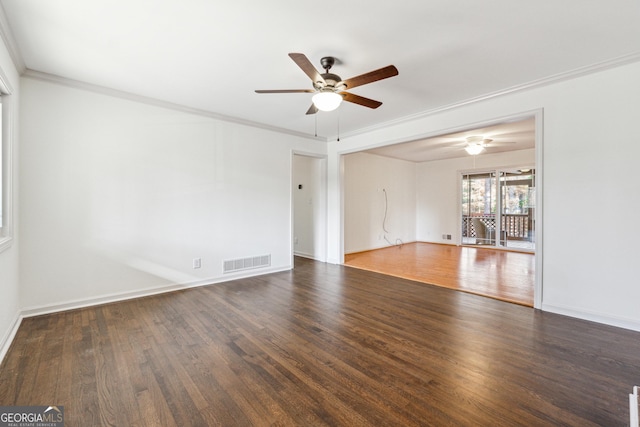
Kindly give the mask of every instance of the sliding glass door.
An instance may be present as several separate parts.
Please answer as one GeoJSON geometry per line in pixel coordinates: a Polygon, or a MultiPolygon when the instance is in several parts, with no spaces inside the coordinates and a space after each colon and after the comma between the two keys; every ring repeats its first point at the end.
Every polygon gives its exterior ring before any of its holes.
{"type": "Polygon", "coordinates": [[[529,251],[535,251],[535,170],[523,168],[515,170],[494,170],[483,172],[465,173],[462,177],[462,204],[461,208],[462,244],[479,245],[499,247],[529,251]]]}
{"type": "Polygon", "coordinates": [[[522,169],[514,172],[503,172],[500,177],[501,198],[502,202],[501,219],[501,227],[506,239],[505,246],[516,249],[535,250],[535,170],[522,169]]]}
{"type": "Polygon", "coordinates": [[[495,245],[495,220],[498,202],[497,193],[497,182],[494,174],[490,172],[482,173],[467,174],[463,175],[462,184],[462,209],[463,243],[468,244],[491,245],[495,245]]]}

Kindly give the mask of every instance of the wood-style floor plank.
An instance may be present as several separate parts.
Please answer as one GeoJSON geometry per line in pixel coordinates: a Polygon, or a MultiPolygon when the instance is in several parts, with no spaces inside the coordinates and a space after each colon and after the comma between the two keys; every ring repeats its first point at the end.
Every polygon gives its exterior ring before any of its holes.
{"type": "Polygon", "coordinates": [[[531,253],[508,251],[497,249],[447,245],[420,242],[412,243],[345,255],[345,265],[430,284],[436,285],[532,307],[535,278],[535,257],[531,253]]]}
{"type": "Polygon", "coordinates": [[[640,333],[542,312],[527,307],[349,267],[324,264],[297,258],[295,270],[100,306],[24,319],[0,370],[0,405],[64,405],[68,425],[160,426],[424,426],[533,426],[611,426],[628,424],[628,396],[633,385],[640,384],[640,333]]]}

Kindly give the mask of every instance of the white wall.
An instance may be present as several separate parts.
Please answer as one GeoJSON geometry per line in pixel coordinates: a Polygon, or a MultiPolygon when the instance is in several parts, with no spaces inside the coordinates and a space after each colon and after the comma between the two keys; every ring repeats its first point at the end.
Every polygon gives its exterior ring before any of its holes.
{"type": "Polygon", "coordinates": [[[636,262],[640,230],[635,226],[640,205],[640,194],[637,190],[636,166],[640,152],[637,129],[640,106],[640,63],[633,63],[537,88],[513,92],[374,130],[365,134],[341,138],[340,143],[329,142],[328,188],[329,196],[329,259],[335,262],[342,261],[342,189],[340,156],[345,153],[452,131],[543,108],[543,146],[542,161],[537,164],[543,190],[543,228],[537,242],[543,249],[542,272],[542,309],[640,330],[640,292],[636,262]]]}
{"type": "Polygon", "coordinates": [[[415,242],[416,204],[416,167],[414,163],[366,153],[355,153],[344,156],[344,212],[345,254],[384,247],[401,242],[415,242]]]}
{"type": "Polygon", "coordinates": [[[418,241],[441,243],[459,243],[461,227],[460,222],[460,202],[461,198],[460,185],[460,171],[486,170],[488,168],[502,167],[533,166],[535,162],[535,150],[529,149],[505,153],[483,154],[473,157],[469,156],[462,158],[449,159],[422,163],[417,164],[417,213],[416,236],[418,241]],[[443,233],[452,235],[452,240],[442,240],[443,233]]]}
{"type": "Polygon", "coordinates": [[[325,262],[326,256],[326,159],[303,155],[293,155],[293,175],[294,231],[294,254],[325,262]]]}
{"type": "MultiPolygon", "coordinates": [[[[11,93],[3,98],[3,116],[2,137],[7,148],[10,143],[13,149],[4,152],[7,168],[3,170],[6,179],[12,187],[10,192],[5,193],[5,197],[11,197],[11,201],[5,200],[6,206],[12,210],[13,231],[12,236],[7,235],[5,239],[0,238],[0,363],[19,324],[20,317],[18,256],[20,239],[18,235],[19,225],[17,214],[19,209],[18,176],[18,157],[19,149],[18,144],[19,92],[19,75],[3,43],[0,41],[0,78],[3,86],[7,86],[11,93]]],[[[3,221],[7,226],[9,220],[8,216],[3,216],[3,221]]]]}
{"type": "Polygon", "coordinates": [[[132,296],[155,289],[169,289],[173,284],[196,285],[237,277],[222,274],[223,260],[272,254],[271,269],[251,270],[243,275],[291,268],[291,150],[317,151],[314,141],[185,113],[24,77],[22,81],[21,201],[22,241],[20,263],[20,296],[23,308],[28,312],[39,312],[104,299],[132,296]],[[193,258],[202,258],[202,269],[192,269],[193,258]]]}

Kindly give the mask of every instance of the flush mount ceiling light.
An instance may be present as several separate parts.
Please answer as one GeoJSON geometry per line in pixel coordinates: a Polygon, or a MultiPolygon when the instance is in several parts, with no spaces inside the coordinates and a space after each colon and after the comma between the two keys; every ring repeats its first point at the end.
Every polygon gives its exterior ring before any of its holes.
{"type": "Polygon", "coordinates": [[[472,136],[466,138],[467,144],[465,148],[468,154],[473,155],[479,155],[492,140],[490,139],[485,139],[481,136],[472,136]]]}
{"type": "Polygon", "coordinates": [[[314,95],[312,98],[312,102],[318,110],[327,112],[337,109],[343,100],[343,98],[340,94],[336,93],[331,90],[322,90],[314,95]]]}

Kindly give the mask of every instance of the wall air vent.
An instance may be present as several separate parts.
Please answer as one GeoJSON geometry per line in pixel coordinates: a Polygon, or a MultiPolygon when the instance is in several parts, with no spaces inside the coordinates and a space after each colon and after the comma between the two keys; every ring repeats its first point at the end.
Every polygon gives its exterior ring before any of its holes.
{"type": "Polygon", "coordinates": [[[223,261],[223,273],[229,273],[263,267],[267,267],[271,265],[271,256],[269,253],[268,255],[264,255],[223,261]]]}

